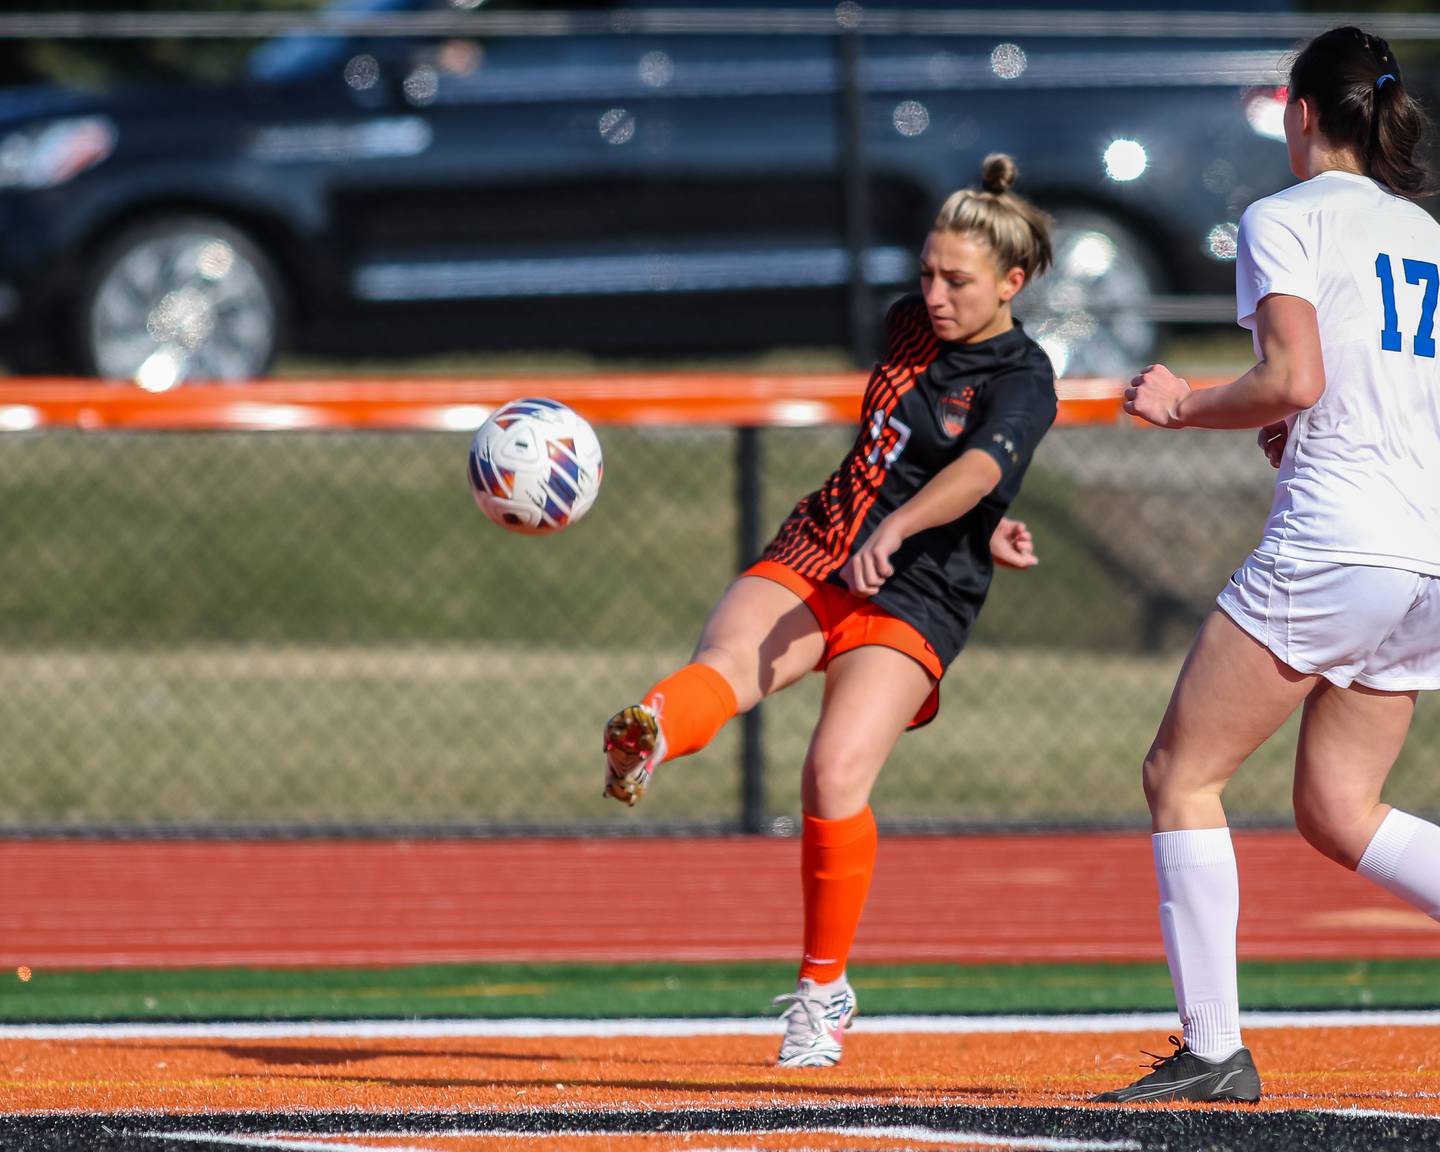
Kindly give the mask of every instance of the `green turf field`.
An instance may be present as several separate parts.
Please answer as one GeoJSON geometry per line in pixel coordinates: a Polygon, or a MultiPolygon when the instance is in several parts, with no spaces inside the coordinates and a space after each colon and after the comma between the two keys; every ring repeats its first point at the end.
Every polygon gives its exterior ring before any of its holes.
{"type": "MultiPolygon", "coordinates": [[[[793,964],[746,963],[719,965],[649,964],[597,966],[546,964],[424,966],[382,969],[205,969],[38,972],[24,984],[12,976],[0,982],[0,1020],[410,1018],[408,1017],[539,1018],[754,1016],[770,1013],[769,998],[794,986],[793,964]]],[[[1029,964],[962,966],[938,965],[857,966],[851,976],[866,1014],[980,1014],[1159,1011],[1175,1008],[1170,981],[1164,964],[1029,964]]],[[[1440,1008],[1440,960],[1371,960],[1241,964],[1241,996],[1244,1009],[1440,1008]]]]}

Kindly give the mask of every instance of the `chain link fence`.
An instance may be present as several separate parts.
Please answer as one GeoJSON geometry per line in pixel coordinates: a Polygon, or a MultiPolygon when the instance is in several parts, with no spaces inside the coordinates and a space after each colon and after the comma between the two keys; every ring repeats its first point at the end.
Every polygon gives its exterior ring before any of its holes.
{"type": "MultiPolygon", "coordinates": [[[[49,430],[4,435],[0,454],[0,829],[7,831],[635,831],[742,825],[741,725],[733,723],[705,753],[664,767],[644,804],[630,812],[601,798],[603,719],[685,659],[707,611],[739,566],[736,430],[601,428],[607,459],[605,490],[587,520],[553,539],[510,536],[473,508],[464,477],[465,436],[426,432],[110,433],[49,430]]],[[[1029,573],[1001,572],[974,638],[946,679],[938,722],[903,738],[876,791],[875,810],[892,827],[1139,824],[1145,819],[1137,772],[1191,634],[1221,585],[1257,538],[1268,504],[1271,473],[1247,434],[1164,434],[1112,426],[1056,429],[1042,446],[1015,512],[1031,522],[1042,563],[1029,573]]],[[[763,828],[785,833],[797,817],[799,768],[818,707],[820,679],[814,676],[763,706],[763,828]]],[[[765,534],[843,455],[852,431],[823,426],[759,431],[760,527],[765,534]]],[[[1237,820],[1285,820],[1294,732],[1288,729],[1260,751],[1231,790],[1237,820]]],[[[1440,810],[1440,715],[1425,703],[1393,781],[1393,799],[1414,810],[1440,810]]]]}

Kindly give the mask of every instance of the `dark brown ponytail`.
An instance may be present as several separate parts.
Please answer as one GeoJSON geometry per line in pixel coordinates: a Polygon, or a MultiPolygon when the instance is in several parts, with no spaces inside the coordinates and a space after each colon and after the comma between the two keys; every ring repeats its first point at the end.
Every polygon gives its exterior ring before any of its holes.
{"type": "Polygon", "coordinates": [[[1398,194],[1413,199],[1434,191],[1431,174],[1417,157],[1420,143],[1430,124],[1421,106],[1408,94],[1399,65],[1385,40],[1350,25],[1329,30],[1310,41],[1300,52],[1292,65],[1289,83],[1289,100],[1306,99],[1317,113],[1319,132],[1335,144],[1352,147],[1364,162],[1366,173],[1398,194]]]}

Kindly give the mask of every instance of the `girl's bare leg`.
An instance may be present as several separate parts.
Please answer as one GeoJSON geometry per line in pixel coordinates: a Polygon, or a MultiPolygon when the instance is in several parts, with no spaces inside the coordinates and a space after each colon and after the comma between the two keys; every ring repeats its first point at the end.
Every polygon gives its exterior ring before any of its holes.
{"type": "Polygon", "coordinates": [[[690,664],[654,685],[638,704],[619,710],[606,724],[604,743],[606,755],[606,794],[633,806],[647,791],[653,770],[662,762],[694,753],[707,745],[734,714],[751,710],[762,698],[800,679],[818,663],[824,652],[824,637],[817,621],[797,595],[777,582],[745,575],[731,585],[710,615],[690,664]]]}

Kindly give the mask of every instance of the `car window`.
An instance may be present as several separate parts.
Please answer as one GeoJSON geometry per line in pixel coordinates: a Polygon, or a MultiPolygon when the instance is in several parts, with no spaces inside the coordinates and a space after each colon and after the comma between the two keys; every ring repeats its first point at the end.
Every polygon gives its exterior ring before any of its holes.
{"type": "MultiPolygon", "coordinates": [[[[262,82],[281,82],[315,74],[334,66],[347,58],[353,49],[350,39],[345,37],[302,34],[275,37],[258,46],[251,55],[247,70],[252,79],[262,82]]],[[[430,6],[415,0],[334,0],[325,7],[327,11],[362,14],[416,10],[430,6]]]]}
{"type": "MultiPolygon", "coordinates": [[[[263,83],[279,83],[306,78],[338,67],[356,51],[358,38],[304,34],[277,37],[259,46],[250,56],[247,71],[251,79],[263,83]]],[[[608,9],[616,6],[613,0],[331,0],[324,11],[357,14],[445,10],[526,11],[608,9]]],[[[389,39],[372,37],[366,40],[367,50],[380,50],[390,58],[405,61],[410,68],[436,58],[463,62],[468,57],[461,38],[394,37],[389,39]]]]}
{"type": "MultiPolygon", "coordinates": [[[[634,10],[660,8],[767,10],[776,7],[772,0],[333,0],[325,9],[334,12],[373,13],[437,10],[534,11],[634,10]]],[[[265,83],[277,83],[304,78],[337,67],[355,51],[355,40],[347,37],[300,34],[278,37],[259,46],[251,55],[247,71],[252,79],[265,83]]],[[[412,68],[419,61],[435,59],[459,61],[461,73],[468,70],[467,61],[477,58],[459,39],[441,37],[431,40],[398,37],[388,42],[387,55],[407,61],[412,68]]],[[[862,6],[878,10],[929,9],[993,9],[993,0],[865,0],[862,6]]],[[[1235,8],[1235,0],[1150,0],[1149,10],[1228,11],[1235,8]]],[[[1073,7],[1073,0],[1016,0],[1014,10],[1059,10],[1073,7]]],[[[1249,11],[1292,11],[1296,6],[1293,0],[1248,0],[1249,11]]],[[[1136,0],[1087,0],[1086,9],[1137,10],[1136,0]]],[[[784,7],[822,10],[835,8],[835,0],[786,0],[784,7]]]]}

